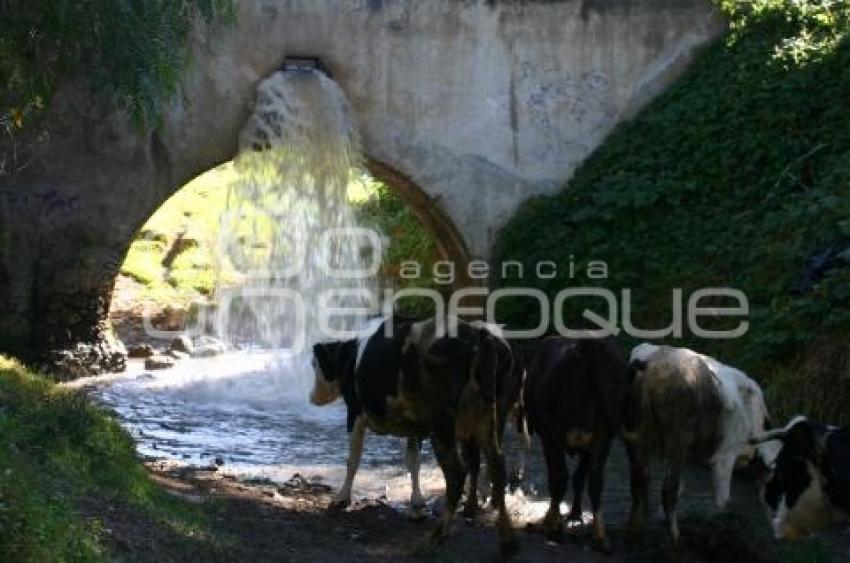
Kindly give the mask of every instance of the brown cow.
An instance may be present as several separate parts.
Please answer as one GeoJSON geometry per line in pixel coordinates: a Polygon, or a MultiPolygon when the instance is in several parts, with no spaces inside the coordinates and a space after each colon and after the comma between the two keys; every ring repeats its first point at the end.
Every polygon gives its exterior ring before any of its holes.
{"type": "Polygon", "coordinates": [[[601,505],[604,467],[613,441],[620,431],[627,390],[627,364],[624,352],[613,338],[569,339],[558,335],[543,340],[528,369],[522,399],[529,432],[538,435],[543,447],[548,474],[550,506],[542,524],[549,536],[559,536],[562,528],[559,506],[569,483],[569,472],[564,454],[579,456],[579,465],[573,477],[573,502],[568,518],[581,521],[581,500],[586,478],[589,472],[589,494],[594,521],[594,537],[600,548],[607,551],[610,547],[603,520],[601,505]]]}

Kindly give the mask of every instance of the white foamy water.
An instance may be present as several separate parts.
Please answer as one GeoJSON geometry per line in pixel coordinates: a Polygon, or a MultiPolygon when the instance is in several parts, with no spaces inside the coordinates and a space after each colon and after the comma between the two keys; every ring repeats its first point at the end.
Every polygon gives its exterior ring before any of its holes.
{"type": "MultiPolygon", "coordinates": [[[[376,288],[375,277],[369,266],[380,262],[380,255],[372,257],[370,251],[380,244],[380,236],[370,240],[364,233],[358,233],[354,210],[348,200],[348,186],[359,173],[361,159],[359,139],[349,104],[337,84],[320,71],[276,72],[259,85],[254,113],[241,133],[239,154],[234,164],[239,178],[230,188],[227,211],[221,222],[220,252],[240,274],[237,283],[225,279],[218,292],[219,310],[217,326],[223,339],[282,348],[300,348],[328,337],[319,314],[340,306],[378,306],[355,294],[376,288]]],[[[344,331],[357,327],[366,315],[331,321],[330,326],[344,331]]]]}
{"type": "MultiPolygon", "coordinates": [[[[275,351],[239,351],[208,359],[187,359],[168,370],[145,372],[140,361],[132,360],[127,373],[76,381],[74,386],[92,386],[91,396],[99,403],[112,409],[136,441],[138,452],[143,456],[177,461],[200,467],[212,466],[217,460],[225,462],[220,471],[243,478],[266,478],[282,483],[297,473],[337,488],[343,481],[348,450],[345,407],[342,401],[323,407],[311,406],[307,399],[313,376],[311,367],[301,359],[284,359],[275,351]]],[[[405,439],[367,433],[363,457],[354,488],[354,498],[384,498],[399,508],[406,508],[410,493],[410,480],[403,461],[405,439]]],[[[421,478],[423,493],[434,500],[445,492],[443,477],[426,442],[423,446],[421,478]]],[[[508,497],[508,505],[520,521],[531,521],[543,516],[547,503],[527,498],[520,492],[508,497]]],[[[482,463],[482,486],[486,481],[486,468],[482,463]]]]}
{"type": "MultiPolygon", "coordinates": [[[[342,482],[348,447],[344,405],[341,401],[325,407],[311,406],[307,400],[312,369],[301,360],[285,360],[273,351],[231,352],[217,358],[184,360],[170,370],[143,372],[141,363],[133,361],[127,373],[77,384],[97,383],[91,394],[98,402],[114,410],[136,441],[140,455],[185,462],[200,467],[224,460],[223,471],[243,477],[265,477],[281,482],[298,473],[336,487],[342,482]]],[[[372,498],[384,496],[393,501],[405,502],[409,495],[409,481],[403,463],[404,439],[369,434],[354,494],[372,498]]],[[[427,445],[423,448],[423,473],[425,489],[436,496],[442,492],[442,478],[427,445]]]]}

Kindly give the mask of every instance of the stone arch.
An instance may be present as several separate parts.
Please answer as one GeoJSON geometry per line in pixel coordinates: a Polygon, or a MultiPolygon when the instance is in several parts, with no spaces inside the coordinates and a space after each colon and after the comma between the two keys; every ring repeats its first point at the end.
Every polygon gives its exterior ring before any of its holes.
{"type": "MultiPolygon", "coordinates": [[[[453,220],[442,208],[439,203],[411,179],[388,164],[366,156],[364,168],[371,175],[391,188],[408,206],[434,241],[441,259],[453,262],[458,273],[454,287],[461,288],[475,283],[468,275],[468,265],[472,258],[469,248],[462,233],[453,220]]],[[[134,238],[150,217],[184,186],[207,171],[215,168],[235,158],[234,154],[229,158],[217,161],[207,169],[166,191],[162,196],[148,202],[137,215],[135,220],[125,232],[128,236],[118,252],[119,260],[111,262],[115,269],[116,277],[121,263],[129,250],[134,238]]]]}
{"type": "Polygon", "coordinates": [[[463,235],[451,218],[432,198],[409,178],[386,164],[375,159],[367,159],[366,167],[372,176],[391,187],[408,205],[435,242],[441,259],[454,263],[456,274],[454,288],[458,289],[479,284],[471,279],[468,274],[468,266],[472,258],[463,235]]]}
{"type": "Polygon", "coordinates": [[[278,69],[287,55],[308,55],[323,60],[351,102],[374,173],[397,186],[431,231],[439,231],[442,249],[452,260],[487,259],[500,228],[526,199],[562,189],[574,170],[620,121],[632,115],[684,69],[696,51],[725,29],[710,0],[649,1],[645,0],[529,2],[422,0],[292,0],[284,3],[261,0],[238,0],[235,26],[196,35],[191,46],[193,63],[184,79],[183,96],[165,107],[160,126],[141,134],[126,116],[94,101],[73,79],[58,93],[49,144],[19,173],[0,182],[0,351],[28,347],[31,356],[100,338],[99,323],[106,317],[103,288],[110,285],[129,239],[158,205],[186,181],[235,155],[239,130],[249,114],[258,81],[278,69]]]}

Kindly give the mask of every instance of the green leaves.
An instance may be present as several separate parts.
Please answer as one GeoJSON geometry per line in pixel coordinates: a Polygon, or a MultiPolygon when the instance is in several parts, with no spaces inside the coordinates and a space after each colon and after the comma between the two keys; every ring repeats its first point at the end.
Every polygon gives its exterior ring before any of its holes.
{"type": "Polygon", "coordinates": [[[177,93],[187,56],[186,43],[189,33],[194,26],[232,20],[234,13],[231,0],[148,0],[142,1],[80,0],[9,0],[0,12],[0,100],[0,124],[10,135],[25,127],[39,116],[49,101],[57,84],[62,78],[79,74],[85,77],[96,91],[112,96],[117,104],[128,111],[140,125],[154,123],[160,114],[162,106],[177,93]]]}
{"type": "MultiPolygon", "coordinates": [[[[433,238],[424,228],[409,206],[388,186],[377,180],[363,180],[369,182],[368,190],[369,198],[355,204],[358,222],[377,229],[389,238],[389,244],[382,263],[380,275],[385,287],[398,290],[406,288],[417,288],[440,289],[435,281],[433,272],[434,264],[438,259],[438,252],[433,238]],[[401,275],[401,269],[405,261],[411,261],[421,265],[421,276],[414,278],[406,278],[401,275]]],[[[433,302],[427,298],[411,297],[400,301],[401,312],[412,316],[433,314],[433,302]]]]}
{"type": "MultiPolygon", "coordinates": [[[[850,12],[850,2],[758,0],[750,3],[721,2],[733,20],[730,34],[707,51],[676,84],[632,121],[621,125],[579,169],[564,192],[523,207],[499,235],[495,260],[522,260],[531,271],[535,260],[566,261],[569,255],[608,262],[611,274],[601,285],[616,291],[629,286],[645,295],[634,315],[637,326],[662,326],[669,318],[669,304],[664,302],[672,289],[727,285],[745,291],[753,310],[750,333],[731,343],[687,341],[693,346],[718,353],[760,376],[805,355],[812,343],[834,333],[836,342],[850,337],[850,265],[837,266],[801,295],[791,293],[810,257],[850,235],[850,12]]],[[[502,321],[522,326],[527,312],[520,304],[504,304],[502,321]]],[[[502,285],[532,284],[552,294],[566,285],[526,279],[501,281],[502,285]]]]}

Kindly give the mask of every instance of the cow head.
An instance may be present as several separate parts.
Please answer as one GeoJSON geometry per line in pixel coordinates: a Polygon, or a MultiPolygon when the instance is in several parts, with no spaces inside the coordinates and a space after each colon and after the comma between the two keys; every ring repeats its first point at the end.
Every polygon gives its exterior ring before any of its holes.
{"type": "Polygon", "coordinates": [[[824,495],[821,462],[826,427],[800,416],[793,419],[786,427],[769,431],[752,441],[757,447],[772,442],[780,444],[779,450],[774,460],[766,459],[762,448],[757,448],[757,462],[764,470],[759,481],[760,494],[770,516],[777,539],[796,539],[824,525],[828,519],[828,512],[824,495]]]}
{"type": "Polygon", "coordinates": [[[357,346],[357,340],[349,340],[320,343],[315,344],[313,348],[313,357],[312,361],[315,377],[313,389],[310,394],[310,402],[315,405],[320,406],[331,403],[340,397],[342,385],[346,379],[353,376],[354,366],[356,360],[357,346]]]}

